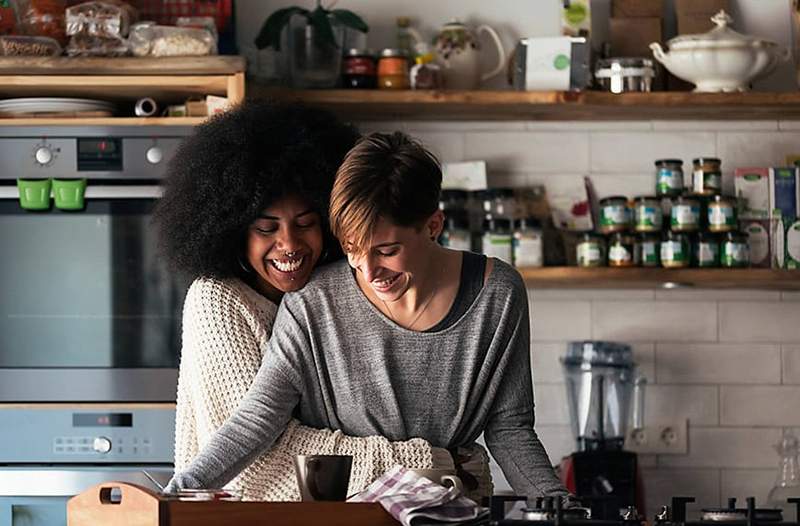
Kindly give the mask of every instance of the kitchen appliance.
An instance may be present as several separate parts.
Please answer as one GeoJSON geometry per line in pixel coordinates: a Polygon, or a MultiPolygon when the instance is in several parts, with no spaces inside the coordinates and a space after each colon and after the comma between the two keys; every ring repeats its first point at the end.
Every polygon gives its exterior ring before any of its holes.
{"type": "Polygon", "coordinates": [[[188,280],[168,270],[160,259],[150,213],[161,192],[159,184],[180,141],[193,130],[189,127],[111,126],[0,126],[0,218],[0,408],[0,526],[65,524],[65,501],[90,485],[109,480],[123,480],[154,487],[142,470],[164,483],[172,473],[175,403],[182,303],[188,280]],[[83,209],[69,212],[52,207],[40,212],[25,211],[20,205],[16,179],[87,179],[83,209]]]}
{"type": "Polygon", "coordinates": [[[595,78],[599,87],[603,90],[614,93],[637,92],[650,92],[655,75],[655,70],[651,59],[635,57],[627,58],[612,58],[598,60],[595,72],[595,78]]]}
{"type": "Polygon", "coordinates": [[[539,37],[525,38],[518,41],[513,57],[513,78],[512,83],[515,89],[530,91],[580,91],[590,86],[592,79],[590,64],[591,51],[587,37],[539,37]]]}
{"type": "Polygon", "coordinates": [[[770,73],[779,63],[788,61],[792,53],[775,42],[741,34],[728,27],[734,22],[723,10],[710,19],[718,26],[706,34],[680,35],[666,42],[670,51],[664,51],[659,43],[654,42],[650,46],[656,59],[664,65],[675,76],[695,84],[695,92],[725,92],[748,91],[750,82],[770,73]]]}
{"type": "Polygon", "coordinates": [[[562,360],[573,434],[576,441],[576,451],[561,462],[560,471],[562,481],[569,490],[579,497],[591,502],[592,517],[604,519],[616,519],[621,509],[635,507],[640,513],[644,512],[644,494],[636,454],[622,450],[630,417],[633,416],[633,428],[642,427],[645,378],[637,374],[630,346],[622,343],[595,341],[569,342],[567,353],[562,360]]]}

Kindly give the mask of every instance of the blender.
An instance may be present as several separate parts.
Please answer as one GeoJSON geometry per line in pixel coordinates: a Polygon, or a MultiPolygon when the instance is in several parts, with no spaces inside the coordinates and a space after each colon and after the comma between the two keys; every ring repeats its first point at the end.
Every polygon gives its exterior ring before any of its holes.
{"type": "Polygon", "coordinates": [[[562,481],[571,492],[591,507],[593,519],[618,520],[622,511],[630,512],[633,506],[644,517],[644,495],[636,454],[622,449],[630,421],[635,429],[642,427],[643,419],[645,378],[639,374],[629,344],[598,341],[569,342],[566,356],[561,359],[566,385],[572,431],[576,442],[576,451],[561,461],[560,472],[562,481]]]}

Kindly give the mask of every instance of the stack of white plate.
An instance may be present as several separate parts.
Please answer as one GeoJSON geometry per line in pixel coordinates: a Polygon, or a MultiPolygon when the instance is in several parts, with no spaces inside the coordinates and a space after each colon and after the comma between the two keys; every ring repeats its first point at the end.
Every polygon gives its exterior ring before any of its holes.
{"type": "Polygon", "coordinates": [[[98,112],[111,116],[114,111],[114,104],[106,101],[89,99],[69,98],[50,98],[39,97],[35,98],[20,98],[0,100],[0,116],[15,116],[45,114],[51,115],[66,114],[72,115],[87,112],[98,112]]]}

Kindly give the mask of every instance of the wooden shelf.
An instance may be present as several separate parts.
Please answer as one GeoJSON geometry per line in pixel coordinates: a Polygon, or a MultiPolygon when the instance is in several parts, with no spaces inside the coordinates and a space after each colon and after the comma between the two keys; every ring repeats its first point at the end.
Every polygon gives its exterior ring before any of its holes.
{"type": "Polygon", "coordinates": [[[356,120],[539,120],[547,121],[578,120],[768,120],[800,118],[800,92],[697,93],[687,92],[664,92],[615,94],[594,91],[576,92],[468,91],[314,90],[293,90],[269,88],[251,82],[248,86],[248,96],[297,101],[327,108],[344,117],[356,120]]]}
{"type": "Polygon", "coordinates": [[[518,269],[526,283],[533,288],[575,288],[598,289],[610,288],[629,289],[678,288],[686,287],[720,289],[800,290],[800,270],[744,269],[676,269],[654,268],[588,268],[566,267],[545,267],[543,268],[522,268],[518,269]]]}
{"type": "Polygon", "coordinates": [[[0,126],[115,126],[194,126],[202,123],[208,118],[204,117],[150,117],[146,118],[134,117],[76,118],[7,118],[0,119],[0,126]]]}

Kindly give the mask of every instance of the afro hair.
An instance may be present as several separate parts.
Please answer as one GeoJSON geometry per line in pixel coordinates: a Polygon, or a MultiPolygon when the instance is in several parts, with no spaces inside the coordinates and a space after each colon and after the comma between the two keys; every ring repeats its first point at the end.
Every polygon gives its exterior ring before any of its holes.
{"type": "Polygon", "coordinates": [[[325,262],[342,256],[339,245],[330,233],[327,222],[330,194],[336,172],[345,155],[359,138],[355,128],[342,123],[329,112],[296,104],[288,104],[262,100],[247,102],[202,124],[179,147],[169,166],[163,194],[154,211],[162,253],[173,268],[192,277],[204,276],[219,278],[241,276],[240,255],[243,251],[246,229],[267,206],[288,195],[299,195],[306,199],[321,216],[324,241],[325,262]]]}

